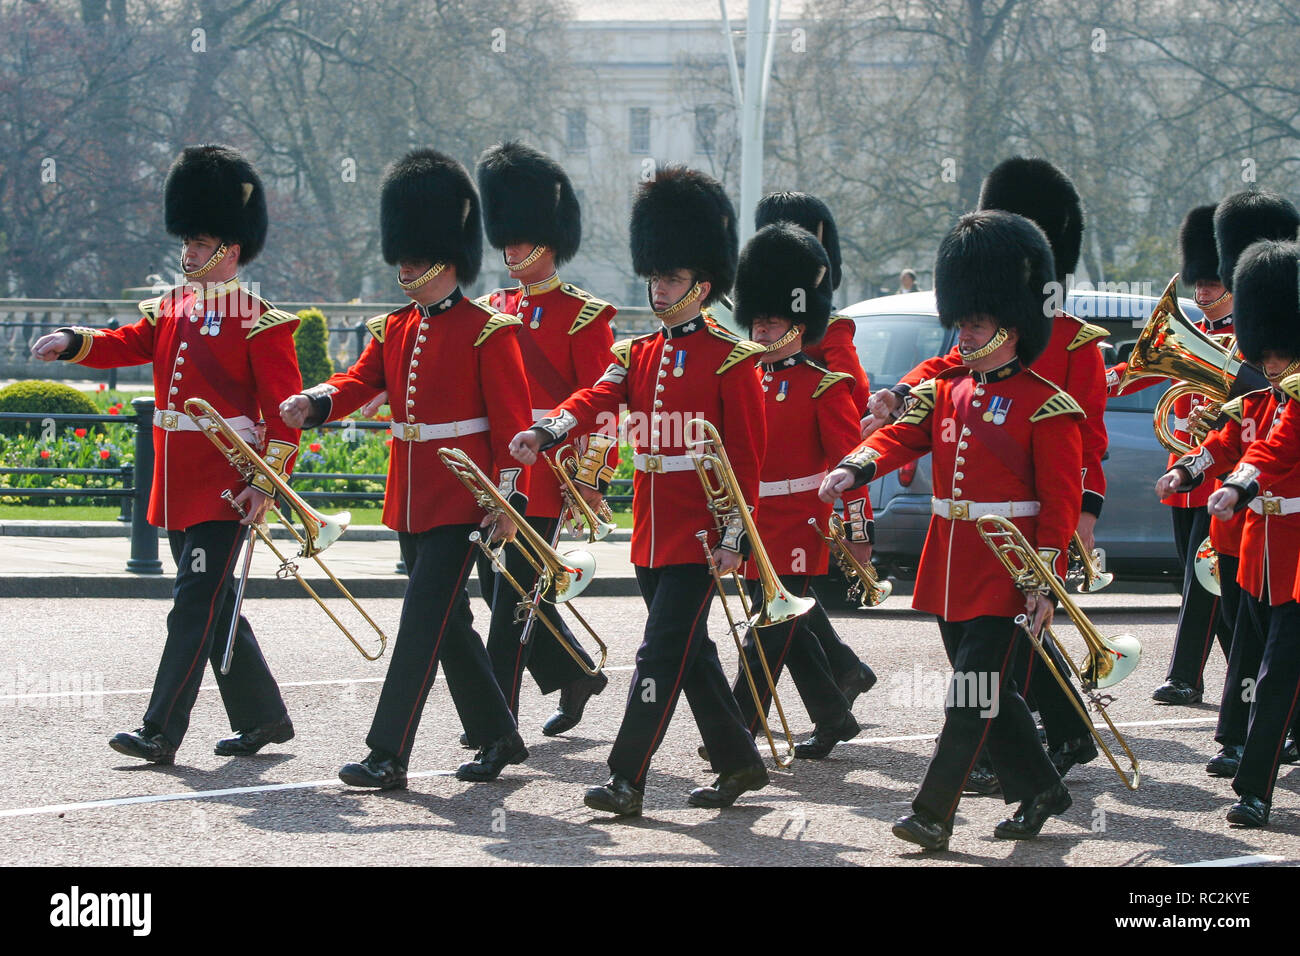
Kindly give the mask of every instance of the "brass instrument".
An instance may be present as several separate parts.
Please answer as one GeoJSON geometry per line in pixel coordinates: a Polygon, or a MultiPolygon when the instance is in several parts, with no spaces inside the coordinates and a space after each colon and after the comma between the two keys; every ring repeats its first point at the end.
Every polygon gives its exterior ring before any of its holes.
{"type": "Polygon", "coordinates": [[[785,755],[779,753],[768,723],[759,692],[744,652],[739,629],[728,602],[722,579],[708,543],[708,530],[702,530],[696,535],[705,550],[706,560],[726,616],[756,709],[776,765],[785,770],[794,761],[794,742],[757,632],[758,628],[782,623],[808,612],[816,602],[789,593],[777,576],[767,555],[716,428],[705,419],[688,420],[685,431],[686,447],[705,492],[708,510],[714,515],[716,533],[725,534],[730,519],[739,519],[750,543],[751,557],[757,567],[763,594],[763,603],[754,614],[746,599],[744,584],[737,572],[732,575],[739,593],[750,636],[754,642],[770,693],[781,723],[787,746],[785,755]]]}
{"type": "Polygon", "coordinates": [[[977,520],[976,527],[982,539],[997,556],[1011,576],[1017,589],[1027,594],[1035,593],[1056,598],[1083,637],[1089,649],[1084,668],[1080,669],[1065,651],[1050,625],[1044,628],[1082,685],[1090,703],[1102,718],[1127,757],[1131,768],[1129,774],[1123,770],[1047,651],[1042,634],[1030,633],[1028,616],[1017,616],[1016,623],[1023,627],[1051,673],[1061,686],[1084,721],[1098,746],[1129,790],[1136,790],[1140,782],[1140,769],[1137,759],[1107,713],[1105,708],[1113,698],[1097,691],[1116,685],[1134,671],[1140,661],[1141,647],[1136,638],[1126,634],[1109,639],[1102,637],[1020,531],[1008,518],[985,514],[977,520]]]}
{"type": "Polygon", "coordinates": [[[1070,577],[1079,576],[1078,593],[1094,593],[1102,590],[1114,582],[1114,574],[1101,570],[1102,560],[1102,553],[1099,548],[1088,551],[1084,546],[1082,540],[1077,531],[1071,537],[1070,560],[1070,577]]]}
{"type": "Polygon", "coordinates": [[[472,495],[478,505],[496,520],[503,516],[514,523],[518,533],[512,542],[537,573],[537,581],[531,590],[525,589],[507,569],[501,553],[506,544],[504,540],[494,547],[491,542],[492,532],[473,531],[470,538],[490,560],[495,568],[521,597],[515,611],[517,621],[527,621],[522,638],[527,639],[533,620],[538,619],[586,674],[593,676],[600,674],[607,658],[607,646],[585,619],[570,602],[584,591],[594,578],[595,559],[588,551],[576,549],[560,554],[518,513],[470,457],[460,449],[444,447],[438,449],[439,458],[472,495]],[[594,669],[590,668],[560,630],[544,615],[538,613],[543,599],[555,604],[566,603],[569,610],[599,647],[600,658],[594,669]]]}
{"type": "MultiPolygon", "coordinates": [[[[270,512],[287,528],[300,547],[296,558],[311,558],[328,577],[346,601],[350,603],[378,635],[380,648],[372,654],[358,641],[301,575],[294,560],[285,556],[273,542],[266,524],[261,522],[251,528],[280,562],[276,575],[279,580],[293,576],[366,660],[377,660],[386,650],[387,636],[318,556],[342,535],[350,520],[348,511],[328,516],[314,509],[292,489],[211,405],[203,399],[190,398],[185,401],[185,412],[221,451],[246,483],[260,475],[270,482],[275,492],[270,512]],[[303,525],[301,532],[286,518],[282,508],[290,510],[303,525]]],[[[221,666],[221,674],[229,674],[239,613],[251,563],[253,540],[250,533],[236,592],[236,602],[221,666]]],[[[244,516],[244,511],[235,504],[233,495],[228,489],[222,496],[244,516]]]]}
{"type": "Polygon", "coordinates": [[[593,509],[581,495],[573,479],[578,469],[578,456],[573,446],[569,444],[556,449],[551,456],[541,455],[557,479],[574,524],[585,525],[588,544],[603,540],[616,529],[608,503],[602,500],[598,508],[593,509]]]}
{"type": "Polygon", "coordinates": [[[859,602],[858,609],[867,609],[878,606],[892,594],[893,582],[888,580],[881,582],[872,563],[863,565],[854,557],[847,545],[843,519],[837,513],[831,513],[828,523],[828,533],[822,533],[815,517],[809,517],[808,522],[827,544],[840,569],[849,583],[847,597],[850,602],[859,602]]]}
{"type": "Polygon", "coordinates": [[[1193,437],[1198,444],[1203,440],[1225,400],[1244,391],[1265,386],[1267,382],[1260,373],[1235,355],[1235,342],[1231,347],[1200,330],[1182,314],[1175,294],[1178,277],[1176,274],[1170,281],[1132,350],[1125,375],[1120,380],[1119,389],[1144,378],[1168,378],[1175,382],[1161,397],[1154,411],[1154,427],[1158,440],[1174,454],[1188,455],[1195,447],[1175,438],[1166,421],[1175,401],[1183,395],[1195,395],[1209,402],[1193,437]]]}
{"type": "Polygon", "coordinates": [[[1194,573],[1198,582],[1208,592],[1216,597],[1221,596],[1221,584],[1219,574],[1219,563],[1217,550],[1212,546],[1211,539],[1207,536],[1198,547],[1194,559],[1194,573]]]}

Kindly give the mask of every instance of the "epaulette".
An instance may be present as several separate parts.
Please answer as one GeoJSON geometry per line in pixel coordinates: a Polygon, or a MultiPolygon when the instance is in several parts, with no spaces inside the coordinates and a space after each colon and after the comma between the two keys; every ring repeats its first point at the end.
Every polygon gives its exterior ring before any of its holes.
{"type": "Polygon", "coordinates": [[[846,321],[853,323],[852,317],[842,314],[837,313],[830,316],[828,320],[828,327],[838,321],[846,321]]]}
{"type": "Polygon", "coordinates": [[[907,424],[918,425],[930,415],[935,405],[937,388],[935,379],[927,379],[914,386],[904,401],[903,410],[898,420],[899,424],[907,424]]]}
{"type": "Polygon", "coordinates": [[[282,310],[271,308],[261,314],[247,334],[246,339],[250,339],[261,332],[276,326],[289,322],[297,323],[301,320],[296,314],[282,310]]]}
{"type": "Polygon", "coordinates": [[[476,297],[471,300],[473,304],[488,309],[492,309],[490,302],[491,296],[497,293],[494,292],[490,293],[486,293],[476,297]]]}
{"type": "Polygon", "coordinates": [[[494,312],[488,319],[474,342],[474,347],[479,347],[494,333],[504,328],[523,325],[522,320],[515,316],[494,312]]]}
{"type": "Polygon", "coordinates": [[[814,399],[818,398],[828,389],[836,383],[842,380],[849,380],[851,387],[854,382],[854,378],[851,374],[839,372],[826,371],[815,389],[812,396],[814,399]]]}
{"type": "Polygon", "coordinates": [[[1067,347],[1067,351],[1074,351],[1087,344],[1108,335],[1108,330],[1101,326],[1089,323],[1068,314],[1063,314],[1068,318],[1079,323],[1080,327],[1067,347]]]}
{"type": "Polygon", "coordinates": [[[765,347],[746,339],[742,339],[723,328],[706,322],[705,327],[709,334],[722,340],[733,344],[731,351],[714,374],[722,374],[747,358],[753,358],[762,354],[766,351],[765,347]]]}
{"type": "Polygon", "coordinates": [[[140,301],[137,305],[140,312],[149,321],[151,325],[156,325],[159,313],[162,297],[158,296],[140,301]]]}
{"type": "Polygon", "coordinates": [[[1224,403],[1220,409],[1221,414],[1226,416],[1240,425],[1243,422],[1244,414],[1244,396],[1239,396],[1224,403]]]}
{"type": "Polygon", "coordinates": [[[561,291],[573,297],[584,301],[567,334],[573,335],[594,321],[604,310],[612,308],[612,304],[596,297],[574,285],[565,283],[560,286],[561,291]]]}
{"type": "Polygon", "coordinates": [[[1289,397],[1293,399],[1300,400],[1300,372],[1286,377],[1278,384],[1278,388],[1282,391],[1289,397]]]}
{"type": "Polygon", "coordinates": [[[620,340],[614,343],[610,348],[611,353],[614,355],[619,365],[625,368],[630,368],[630,353],[633,343],[637,340],[628,338],[620,340]]]}
{"type": "Polygon", "coordinates": [[[366,320],[365,325],[368,330],[376,341],[383,345],[385,339],[387,322],[392,313],[386,313],[384,314],[376,315],[366,320]]]}
{"type": "Polygon", "coordinates": [[[1058,389],[1055,393],[1044,402],[1030,418],[1032,424],[1058,415],[1069,414],[1077,414],[1082,417],[1086,417],[1085,413],[1075,400],[1067,393],[1058,389]]]}

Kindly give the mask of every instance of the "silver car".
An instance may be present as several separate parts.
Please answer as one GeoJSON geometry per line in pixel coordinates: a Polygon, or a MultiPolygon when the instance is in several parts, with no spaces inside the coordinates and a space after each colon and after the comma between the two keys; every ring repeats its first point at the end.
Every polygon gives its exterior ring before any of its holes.
{"type": "MultiPolygon", "coordinates": [[[[1123,578],[1181,577],[1168,508],[1154,497],[1153,483],[1166,469],[1169,454],[1154,437],[1151,413],[1167,385],[1163,383],[1108,401],[1105,419],[1110,441],[1105,466],[1108,493],[1096,533],[1097,545],[1105,551],[1107,567],[1123,578]]],[[[923,360],[950,350],[956,333],[940,326],[932,291],[873,298],[840,310],[856,322],[855,346],[874,390],[891,386],[923,360]]],[[[928,455],[907,467],[873,481],[869,491],[875,515],[877,563],[886,570],[907,574],[916,567],[931,516],[930,459],[928,455]]],[[[1115,292],[1087,291],[1070,293],[1064,309],[1082,319],[1105,327],[1111,332],[1103,348],[1107,367],[1127,358],[1158,297],[1115,292]]],[[[1178,300],[1187,318],[1198,321],[1202,312],[1190,299],[1178,300]]]]}

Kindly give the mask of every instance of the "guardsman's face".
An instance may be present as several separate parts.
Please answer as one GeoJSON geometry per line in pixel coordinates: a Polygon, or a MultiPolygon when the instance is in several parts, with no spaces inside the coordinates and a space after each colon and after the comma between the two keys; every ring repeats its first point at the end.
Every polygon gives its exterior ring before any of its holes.
{"type": "Polygon", "coordinates": [[[975,351],[987,344],[996,332],[999,326],[992,318],[984,315],[976,315],[962,319],[958,324],[958,336],[957,343],[961,351],[967,353],[975,351]]]}
{"type": "Polygon", "coordinates": [[[398,275],[401,283],[410,283],[419,278],[432,268],[433,263],[426,260],[399,260],[398,267],[398,275]]]}
{"type": "MultiPolygon", "coordinates": [[[[194,272],[206,264],[221,245],[221,240],[216,237],[205,234],[184,238],[181,255],[183,268],[187,272],[194,272]]],[[[229,246],[227,255],[237,254],[238,246],[229,246]]]]}
{"type": "Polygon", "coordinates": [[[1194,285],[1194,300],[1198,305],[1203,307],[1221,298],[1227,291],[1224,285],[1216,280],[1198,279],[1194,285]]]}
{"type": "Polygon", "coordinates": [[[505,246],[503,252],[505,261],[507,268],[512,269],[517,265],[525,260],[533,251],[535,247],[532,243],[518,243],[505,246]]]}
{"type": "Polygon", "coordinates": [[[1270,381],[1278,381],[1295,360],[1295,356],[1270,350],[1263,351],[1261,362],[1261,367],[1270,381]]]}
{"type": "Polygon", "coordinates": [[[658,311],[666,309],[681,299],[691,287],[694,281],[693,276],[689,270],[679,269],[671,272],[652,274],[649,279],[649,285],[653,308],[658,311]]]}
{"type": "Polygon", "coordinates": [[[768,346],[778,341],[790,331],[793,323],[788,318],[772,316],[759,316],[753,320],[750,332],[751,340],[761,345],[768,346]]]}

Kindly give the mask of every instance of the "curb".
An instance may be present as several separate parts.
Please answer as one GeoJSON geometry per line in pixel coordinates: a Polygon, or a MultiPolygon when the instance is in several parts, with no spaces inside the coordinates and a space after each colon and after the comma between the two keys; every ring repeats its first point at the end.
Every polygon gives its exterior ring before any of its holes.
{"type": "MultiPolygon", "coordinates": [[[[80,538],[130,538],[131,525],[127,522],[107,521],[88,522],[44,520],[0,520],[0,536],[80,538]]],[[[398,533],[382,525],[351,526],[346,532],[347,541],[369,542],[398,540],[398,533]]],[[[632,530],[620,528],[611,533],[604,541],[629,543],[632,530]]],[[[273,540],[293,540],[288,530],[277,523],[271,527],[273,540]]],[[[165,529],[158,528],[158,538],[165,540],[167,533],[165,529]]]]}

